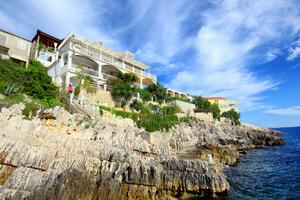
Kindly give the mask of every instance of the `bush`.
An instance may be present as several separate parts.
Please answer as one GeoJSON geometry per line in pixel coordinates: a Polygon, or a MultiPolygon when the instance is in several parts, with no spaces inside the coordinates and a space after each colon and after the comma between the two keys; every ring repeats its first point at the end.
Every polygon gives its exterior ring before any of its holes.
{"type": "Polygon", "coordinates": [[[102,106],[100,104],[99,109],[111,112],[112,109],[110,107],[102,106]]]}
{"type": "Polygon", "coordinates": [[[182,112],[178,106],[176,105],[168,105],[170,106],[165,106],[161,109],[164,116],[165,115],[174,115],[174,114],[182,112]]]}
{"type": "Polygon", "coordinates": [[[180,97],[174,96],[176,97],[172,97],[172,100],[178,100],[183,101],[189,103],[191,103],[191,100],[189,98],[185,97],[180,97]]]}
{"type": "Polygon", "coordinates": [[[0,81],[1,91],[3,91],[4,87],[5,86],[6,86],[13,83],[15,84],[22,85],[24,81],[24,70],[25,70],[24,66],[18,64],[13,62],[13,61],[5,59],[0,59],[0,81]]]}
{"type": "Polygon", "coordinates": [[[113,98],[116,103],[116,105],[120,107],[124,107],[130,100],[133,96],[133,95],[136,90],[132,83],[136,80],[136,77],[130,74],[126,74],[118,73],[117,79],[113,78],[108,80],[108,83],[112,88],[111,94],[113,98]]]}
{"type": "Polygon", "coordinates": [[[118,116],[124,118],[128,118],[133,119],[133,113],[120,110],[117,110],[109,107],[103,106],[99,106],[100,111],[101,110],[104,110],[110,112],[116,116],[118,116]]]}
{"type": "Polygon", "coordinates": [[[137,121],[137,125],[139,128],[143,128],[147,131],[151,132],[158,131],[167,131],[177,124],[178,122],[179,121],[177,116],[173,115],[159,115],[151,114],[145,116],[139,120],[137,121]]]}
{"type": "Polygon", "coordinates": [[[113,114],[120,117],[124,118],[128,118],[132,119],[133,117],[133,113],[119,110],[114,110],[116,109],[112,110],[112,114],[113,114]]]}
{"type": "Polygon", "coordinates": [[[129,105],[130,108],[134,110],[139,111],[142,109],[143,105],[142,103],[135,99],[136,100],[132,100],[134,101],[129,105]]]}
{"type": "Polygon", "coordinates": [[[167,93],[167,89],[162,86],[158,83],[157,84],[153,84],[149,85],[144,89],[149,92],[153,95],[153,101],[156,101],[160,103],[165,102],[163,101],[168,100],[169,96],[167,93]]]}
{"type": "Polygon", "coordinates": [[[211,104],[208,100],[205,99],[200,96],[195,96],[193,100],[193,102],[195,105],[197,109],[211,109],[212,105],[211,104]]]}
{"type": "Polygon", "coordinates": [[[151,93],[147,90],[146,89],[142,89],[138,88],[137,91],[140,95],[140,98],[145,102],[153,100],[152,99],[152,93],[151,93]]]}
{"type": "Polygon", "coordinates": [[[79,85],[75,87],[74,91],[74,95],[77,97],[78,97],[81,91],[81,86],[79,85]]]}
{"type": "Polygon", "coordinates": [[[27,103],[26,102],[25,107],[22,111],[22,115],[23,115],[25,119],[31,119],[37,115],[37,111],[41,108],[38,105],[33,102],[29,102],[31,103],[27,103]]]}
{"type": "Polygon", "coordinates": [[[220,116],[227,118],[231,120],[234,125],[240,125],[240,113],[236,112],[236,111],[232,109],[228,111],[221,114],[223,115],[220,116]]]}
{"type": "Polygon", "coordinates": [[[23,102],[24,98],[24,96],[20,94],[13,94],[15,95],[6,96],[3,100],[3,104],[6,104],[7,106],[7,107],[12,105],[15,104],[22,102],[23,102]]]}
{"type": "Polygon", "coordinates": [[[58,88],[52,83],[51,79],[47,74],[47,72],[43,65],[39,62],[34,60],[30,62],[30,63],[25,71],[24,91],[26,94],[35,98],[42,99],[46,99],[47,102],[50,99],[55,99],[57,96],[58,92],[58,88]]]}

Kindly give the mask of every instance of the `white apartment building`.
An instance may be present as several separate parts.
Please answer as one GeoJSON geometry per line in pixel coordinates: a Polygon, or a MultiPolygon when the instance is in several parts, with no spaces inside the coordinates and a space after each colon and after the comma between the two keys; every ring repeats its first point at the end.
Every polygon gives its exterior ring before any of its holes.
{"type": "Polygon", "coordinates": [[[83,74],[89,75],[94,80],[94,84],[98,87],[107,90],[107,80],[111,77],[115,76],[117,72],[134,74],[137,78],[137,84],[141,89],[146,85],[156,83],[157,77],[149,73],[150,67],[143,63],[133,59],[133,54],[127,51],[123,52],[116,51],[109,48],[100,43],[89,40],[72,33],[65,38],[57,48],[55,62],[48,67],[48,73],[56,84],[61,85],[65,84],[66,86],[70,84],[76,87],[80,82],[78,75],[83,74]]]}

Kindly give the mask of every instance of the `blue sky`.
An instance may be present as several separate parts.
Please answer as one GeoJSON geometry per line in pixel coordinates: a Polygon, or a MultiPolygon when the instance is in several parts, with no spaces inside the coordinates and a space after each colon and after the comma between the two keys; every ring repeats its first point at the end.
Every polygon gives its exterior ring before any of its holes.
{"type": "Polygon", "coordinates": [[[218,0],[197,1],[191,0],[113,0],[20,0],[0,0],[0,27],[7,30],[31,39],[37,28],[61,38],[65,37],[70,32],[74,32],[91,39],[102,42],[108,46],[120,50],[129,50],[135,54],[135,58],[144,62],[151,66],[151,73],[157,75],[159,82],[168,87],[197,95],[208,96],[224,96],[238,101],[243,121],[265,127],[295,126],[300,124],[300,0],[228,0],[224,1],[218,0]]]}

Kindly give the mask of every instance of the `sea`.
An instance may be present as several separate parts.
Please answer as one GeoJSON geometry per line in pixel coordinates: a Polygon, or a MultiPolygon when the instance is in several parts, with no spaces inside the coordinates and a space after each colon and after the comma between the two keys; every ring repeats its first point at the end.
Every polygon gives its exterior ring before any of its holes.
{"type": "Polygon", "coordinates": [[[258,199],[259,200],[279,199],[300,200],[300,127],[296,127],[292,128],[277,128],[284,133],[282,136],[286,141],[286,145],[249,150],[245,155],[241,155],[239,161],[236,165],[225,168],[225,173],[230,183],[231,188],[226,197],[226,199],[235,200],[235,199],[248,200],[258,199]]]}

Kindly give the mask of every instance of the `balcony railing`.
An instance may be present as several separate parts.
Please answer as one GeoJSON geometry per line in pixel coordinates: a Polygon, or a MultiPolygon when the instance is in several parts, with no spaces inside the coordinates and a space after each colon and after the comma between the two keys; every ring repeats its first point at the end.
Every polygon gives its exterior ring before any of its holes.
{"type": "Polygon", "coordinates": [[[91,69],[87,67],[81,66],[74,64],[73,64],[71,68],[71,70],[72,70],[78,73],[83,73],[91,76],[96,77],[98,78],[99,76],[99,72],[93,69],[91,69]]]}
{"type": "Polygon", "coordinates": [[[80,43],[76,43],[75,47],[75,51],[101,61],[112,65],[120,69],[135,73],[154,80],[156,81],[157,80],[156,76],[153,75],[149,73],[147,73],[136,67],[135,67],[132,65],[125,63],[117,58],[113,56],[106,53],[100,51],[94,48],[92,48],[84,44],[80,43]]]}

